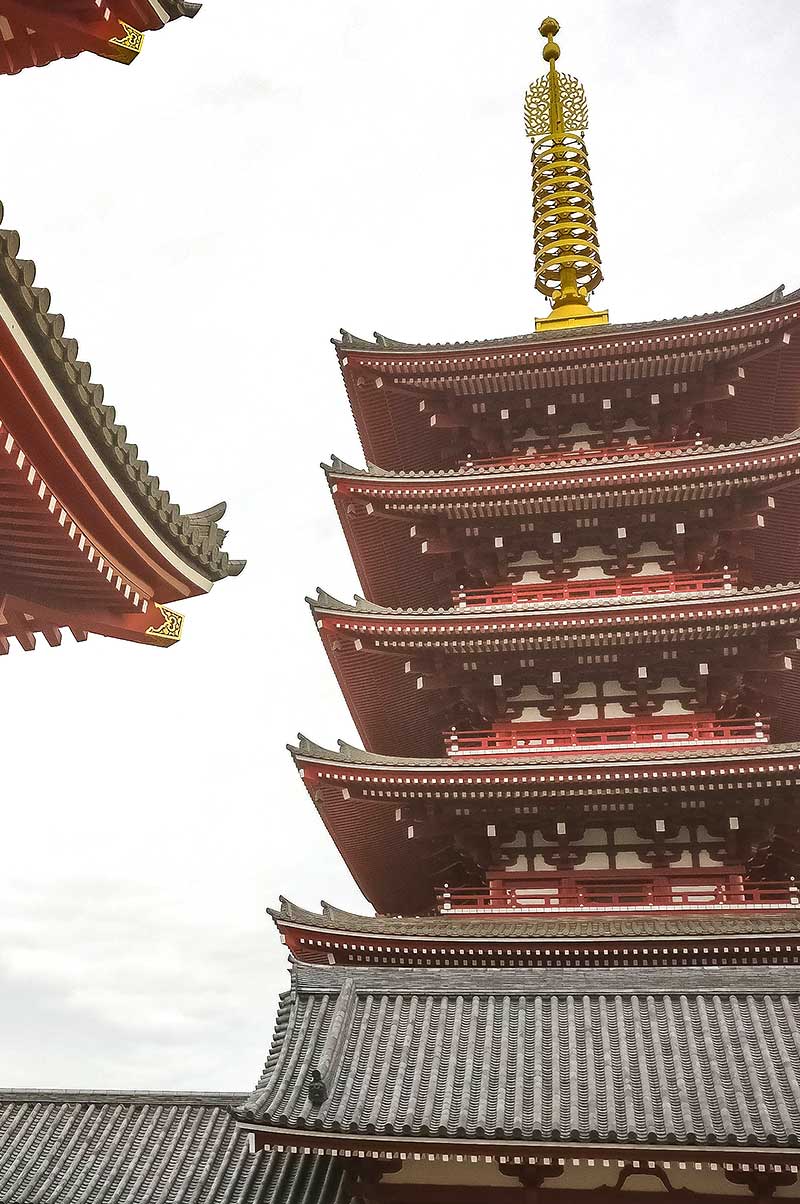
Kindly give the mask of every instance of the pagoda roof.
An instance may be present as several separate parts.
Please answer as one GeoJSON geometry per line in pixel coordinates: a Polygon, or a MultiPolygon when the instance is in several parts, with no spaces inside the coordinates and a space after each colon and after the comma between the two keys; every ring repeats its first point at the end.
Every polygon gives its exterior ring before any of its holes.
{"type": "Polygon", "coordinates": [[[552,329],[505,337],[446,343],[416,343],[397,340],[375,331],[372,340],[360,337],[344,329],[340,330],[340,337],[331,340],[340,351],[390,351],[418,353],[490,349],[577,341],[582,343],[593,342],[603,343],[618,336],[641,332],[678,330],[688,326],[704,326],[724,320],[771,310],[800,301],[800,289],[786,294],[782,284],[761,297],[744,305],[728,309],[677,317],[608,324],[599,327],[552,329]]]}
{"type": "Polygon", "coordinates": [[[476,450],[471,428],[478,414],[521,439],[519,420],[525,413],[532,419],[544,401],[572,405],[576,391],[588,390],[587,399],[647,400],[650,389],[665,390],[660,401],[679,400],[671,389],[678,380],[696,399],[720,403],[733,438],[776,433],[797,427],[800,417],[796,386],[800,375],[800,354],[790,331],[800,317],[800,291],[785,296],[781,288],[748,305],[711,314],[649,322],[567,329],[468,343],[412,344],[377,336],[374,343],[346,333],[335,343],[354,418],[367,459],[398,470],[455,462],[476,450]]]}
{"type": "Polygon", "coordinates": [[[798,1144],[800,1093],[796,1033],[800,1025],[800,971],[795,967],[684,967],[677,981],[674,970],[629,967],[599,970],[446,968],[426,969],[293,965],[291,991],[282,997],[271,1050],[257,1088],[236,1113],[242,1123],[260,1130],[267,1145],[319,1150],[327,1138],[336,1149],[388,1150],[519,1155],[567,1143],[567,1149],[696,1147],[697,1156],[708,1159],[713,1146],[778,1153],[798,1144]]]}
{"type": "Polygon", "coordinates": [[[335,456],[320,465],[329,479],[351,478],[372,483],[390,481],[395,484],[390,497],[397,497],[400,488],[419,492],[429,485],[440,499],[442,495],[441,481],[452,482],[456,490],[448,489],[444,497],[462,487],[471,493],[479,492],[484,478],[491,479],[491,491],[496,491],[499,481],[513,483],[529,480],[541,488],[561,488],[578,485],[584,490],[595,483],[607,486],[611,482],[663,481],[672,476],[685,476],[686,465],[708,472],[732,467],[737,470],[769,464],[773,455],[785,454],[785,461],[775,460],[776,465],[796,458],[800,437],[799,429],[781,435],[719,444],[698,443],[688,447],[677,444],[673,447],[661,445],[651,453],[645,453],[638,444],[606,451],[601,458],[589,451],[582,460],[560,458],[557,452],[541,456],[540,463],[515,467],[500,459],[496,465],[482,464],[478,467],[447,468],[421,471],[394,471],[369,463],[363,468],[356,467],[335,456]],[[624,468],[628,471],[624,477],[610,475],[610,470],[624,468]],[[737,462],[743,454],[757,457],[749,464],[737,462]]]}
{"type": "Polygon", "coordinates": [[[34,1197],[40,1204],[99,1204],[103,1201],[122,1200],[126,1204],[343,1204],[351,1198],[345,1184],[345,1168],[340,1159],[300,1154],[276,1154],[263,1150],[251,1151],[248,1134],[236,1125],[230,1110],[242,1105],[248,1096],[237,1093],[188,1093],[2,1090],[0,1094],[0,1195],[5,1204],[20,1204],[34,1197]]]}
{"type": "MultiPolygon", "coordinates": [[[[129,441],[126,427],[117,422],[116,409],[104,401],[103,386],[91,380],[91,364],[78,358],[78,342],[65,334],[64,316],[50,311],[51,297],[47,289],[35,285],[36,269],[34,262],[19,257],[20,241],[17,231],[0,228],[0,317],[34,370],[46,375],[45,388],[49,382],[89,455],[103,469],[152,534],[209,583],[241,572],[245,562],[231,559],[222,547],[227,532],[218,525],[226,510],[224,501],[197,512],[183,512],[141,456],[137,445],[129,441]]],[[[23,436],[4,402],[0,415],[8,422],[19,441],[23,436]]]]}
{"type": "Polygon", "coordinates": [[[287,925],[340,934],[397,938],[455,939],[465,941],[546,939],[584,941],[650,937],[683,938],[727,935],[749,937],[771,934],[800,934],[800,914],[707,911],[683,915],[677,912],[662,914],[559,916],[468,916],[446,915],[413,916],[361,915],[338,908],[323,901],[319,912],[304,908],[281,896],[279,909],[268,909],[268,913],[279,927],[287,925]]]}
{"type": "Polygon", "coordinates": [[[492,761],[466,756],[456,759],[382,755],[340,741],[337,750],[326,749],[301,735],[290,751],[319,814],[362,893],[380,913],[420,914],[432,909],[438,877],[422,855],[425,827],[405,818],[408,807],[432,812],[446,833],[448,824],[503,822],[522,816],[550,821],[572,816],[585,820],[632,816],[632,803],[640,819],[692,808],[741,813],[752,808],[756,793],[764,816],[771,807],[785,807],[800,783],[800,743],[592,752],[559,753],[492,761]]]}
{"type": "Polygon", "coordinates": [[[723,767],[730,762],[756,762],[765,764],[771,760],[788,758],[795,760],[800,752],[800,742],[721,750],[697,748],[681,750],[676,748],[620,753],[589,753],[553,754],[522,761],[516,759],[508,764],[494,762],[491,766],[479,758],[460,757],[456,763],[450,758],[419,758],[386,755],[368,751],[339,739],[336,750],[328,749],[299,734],[297,745],[286,746],[296,760],[307,759],[361,768],[367,771],[417,769],[438,775],[442,773],[452,777],[454,784],[464,773],[485,772],[488,779],[507,780],[509,774],[543,774],[545,779],[552,776],[550,770],[586,771],[590,775],[595,767],[604,770],[608,767],[621,770],[630,765],[663,764],[665,773],[669,773],[671,764],[680,769],[684,763],[703,762],[723,767]]]}

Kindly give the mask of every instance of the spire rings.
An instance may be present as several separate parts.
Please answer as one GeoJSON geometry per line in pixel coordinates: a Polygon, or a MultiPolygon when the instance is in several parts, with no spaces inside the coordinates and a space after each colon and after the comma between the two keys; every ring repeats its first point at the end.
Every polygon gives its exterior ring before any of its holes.
{"type": "Polygon", "coordinates": [[[533,139],[532,159],[536,285],[538,290],[551,297],[560,297],[564,283],[563,268],[574,272],[574,286],[585,299],[603,280],[586,145],[579,134],[567,134],[560,138],[546,135],[533,139]]]}

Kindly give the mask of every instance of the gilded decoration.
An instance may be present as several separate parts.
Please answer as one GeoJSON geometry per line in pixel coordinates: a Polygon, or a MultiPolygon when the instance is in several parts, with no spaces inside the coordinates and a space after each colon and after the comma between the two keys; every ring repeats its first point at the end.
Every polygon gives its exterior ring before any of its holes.
{"type": "Polygon", "coordinates": [[[163,621],[160,626],[147,628],[146,635],[163,641],[167,643],[175,643],[181,639],[184,622],[184,616],[158,603],[153,603],[161,614],[163,621]]]}

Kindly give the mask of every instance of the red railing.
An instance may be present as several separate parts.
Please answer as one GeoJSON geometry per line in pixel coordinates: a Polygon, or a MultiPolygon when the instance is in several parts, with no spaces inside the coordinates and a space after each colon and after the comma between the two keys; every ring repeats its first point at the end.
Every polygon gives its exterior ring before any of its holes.
{"type": "Polygon", "coordinates": [[[511,468],[575,461],[599,461],[623,455],[628,456],[644,456],[669,451],[680,451],[703,446],[703,440],[677,442],[629,443],[578,449],[545,449],[534,454],[510,455],[485,458],[468,458],[459,460],[459,468],[496,468],[507,467],[511,468]]]}
{"type": "Polygon", "coordinates": [[[710,590],[734,590],[737,585],[737,574],[726,570],[713,573],[667,573],[655,575],[523,583],[506,583],[484,589],[457,590],[452,593],[453,604],[459,607],[474,606],[511,605],[522,603],[608,597],[625,597],[680,592],[698,592],[710,590]]]}
{"type": "Polygon", "coordinates": [[[795,881],[771,882],[749,882],[739,877],[718,878],[713,873],[696,877],[663,877],[658,879],[609,877],[583,881],[578,878],[552,878],[546,875],[522,876],[512,883],[508,877],[485,888],[443,888],[436,892],[437,908],[440,913],[522,913],[545,914],[575,912],[594,912],[696,910],[742,908],[754,909],[793,908],[800,906],[800,889],[795,881]]]}
{"type": "Polygon", "coordinates": [[[538,755],[577,750],[587,752],[650,748],[767,743],[769,739],[769,721],[760,717],[724,719],[711,715],[691,715],[582,721],[572,723],[542,722],[498,723],[494,727],[480,730],[451,730],[443,734],[448,756],[538,755]]]}

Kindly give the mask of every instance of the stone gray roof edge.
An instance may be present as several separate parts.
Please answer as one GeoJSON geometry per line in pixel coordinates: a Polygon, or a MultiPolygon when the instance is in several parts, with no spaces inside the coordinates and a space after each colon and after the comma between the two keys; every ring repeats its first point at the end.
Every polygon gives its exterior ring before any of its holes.
{"type": "MultiPolygon", "coordinates": [[[[103,387],[91,380],[91,364],[78,359],[78,342],[65,335],[64,316],[50,311],[51,294],[46,288],[35,286],[36,268],[34,261],[19,258],[20,238],[16,230],[0,229],[0,293],[14,314],[26,339],[30,342],[59,393],[104,464],[134,506],[158,535],[188,563],[215,581],[240,574],[246,562],[232,559],[221,548],[227,532],[217,525],[227,506],[222,502],[198,512],[183,513],[139,454],[138,446],[128,441],[127,428],[116,421],[116,409],[103,401],[103,387]]],[[[0,224],[3,219],[3,207],[0,203],[0,224]]]]}
{"type": "Polygon", "coordinates": [[[407,967],[363,964],[331,965],[295,961],[292,966],[292,993],[335,994],[351,982],[357,993],[403,995],[425,994],[488,995],[604,995],[620,993],[698,994],[800,994],[800,966],[761,966],[717,965],[669,967],[616,966],[579,968],[548,967],[407,967]]]}
{"type": "Polygon", "coordinates": [[[375,937],[441,940],[457,939],[467,943],[507,942],[554,939],[564,942],[602,942],[615,939],[698,939],[741,936],[748,939],[764,936],[800,934],[800,914],[755,913],[743,911],[727,915],[712,911],[685,916],[673,913],[664,916],[648,915],[542,917],[526,915],[493,919],[484,916],[432,915],[415,917],[378,915],[365,916],[343,910],[323,901],[320,913],[304,908],[281,896],[279,909],[266,908],[276,925],[292,924],[328,932],[375,937]]]}
{"type": "MultiPolygon", "coordinates": [[[[621,596],[612,595],[594,598],[566,598],[527,603],[499,604],[488,606],[425,608],[412,609],[386,607],[355,594],[353,603],[344,602],[317,586],[317,598],[305,598],[313,612],[322,611],[340,614],[384,616],[414,619],[429,618],[462,619],[466,622],[482,616],[495,619],[506,613],[510,617],[562,610],[569,612],[585,610],[622,607],[629,609],[641,606],[665,608],[675,603],[713,601],[723,599],[742,601],[793,592],[800,590],[800,582],[789,581],[785,583],[699,591],[665,591],[659,594],[633,594],[621,596]]],[[[597,578],[599,582],[612,579],[597,578]]]]}
{"type": "Polygon", "coordinates": [[[385,469],[368,462],[365,468],[358,468],[335,456],[331,456],[331,463],[320,463],[327,477],[354,477],[377,482],[384,479],[396,482],[418,484],[426,480],[437,481],[444,479],[461,481],[466,485],[473,485],[482,478],[518,480],[522,477],[536,477],[550,475],[555,472],[577,475],[592,471],[603,472],[607,467],[631,464],[644,468],[650,465],[663,465],[664,461],[708,459],[713,460],[721,455],[731,456],[749,451],[774,449],[778,450],[796,440],[800,433],[800,427],[777,436],[719,444],[702,443],[687,447],[676,446],[662,449],[649,455],[620,451],[613,454],[576,460],[572,458],[566,462],[556,454],[549,458],[542,457],[538,463],[514,467],[502,460],[496,465],[482,465],[478,468],[449,468],[430,470],[395,470],[385,469]]]}
{"type": "Polygon", "coordinates": [[[202,7],[202,3],[196,3],[191,0],[160,0],[162,6],[172,21],[181,17],[193,18],[198,14],[202,7]]]}
{"type": "Polygon", "coordinates": [[[437,758],[400,757],[370,752],[340,740],[336,750],[329,749],[311,740],[299,732],[297,745],[288,743],[286,747],[295,760],[306,758],[364,767],[409,768],[445,770],[458,775],[459,769],[472,771],[481,768],[492,774],[530,769],[588,769],[613,765],[623,766],[653,762],[665,763],[688,760],[721,761],[756,759],[772,756],[787,756],[800,752],[800,743],[750,745],[724,749],[706,748],[649,750],[638,753],[630,752],[623,758],[616,754],[584,754],[580,757],[561,757],[550,754],[525,761],[517,758],[501,761],[479,757],[437,758]]]}
{"type": "Polygon", "coordinates": [[[699,325],[782,307],[800,298],[800,289],[785,295],[785,286],[781,284],[770,292],[745,305],[724,310],[671,318],[608,324],[602,326],[580,327],[529,333],[515,336],[449,343],[415,343],[396,340],[374,331],[374,340],[364,339],[342,328],[338,339],[334,337],[331,341],[339,352],[358,351],[439,352],[462,351],[475,351],[485,348],[519,347],[528,343],[537,344],[553,342],[584,341],[588,338],[600,341],[607,336],[680,327],[686,325],[699,325]]]}
{"type": "Polygon", "coordinates": [[[248,1091],[233,1092],[229,1091],[216,1092],[164,1091],[78,1088],[49,1090],[41,1088],[24,1088],[0,1088],[0,1104],[10,1102],[87,1102],[149,1104],[163,1103],[207,1107],[231,1105],[247,1097],[248,1091]]]}

